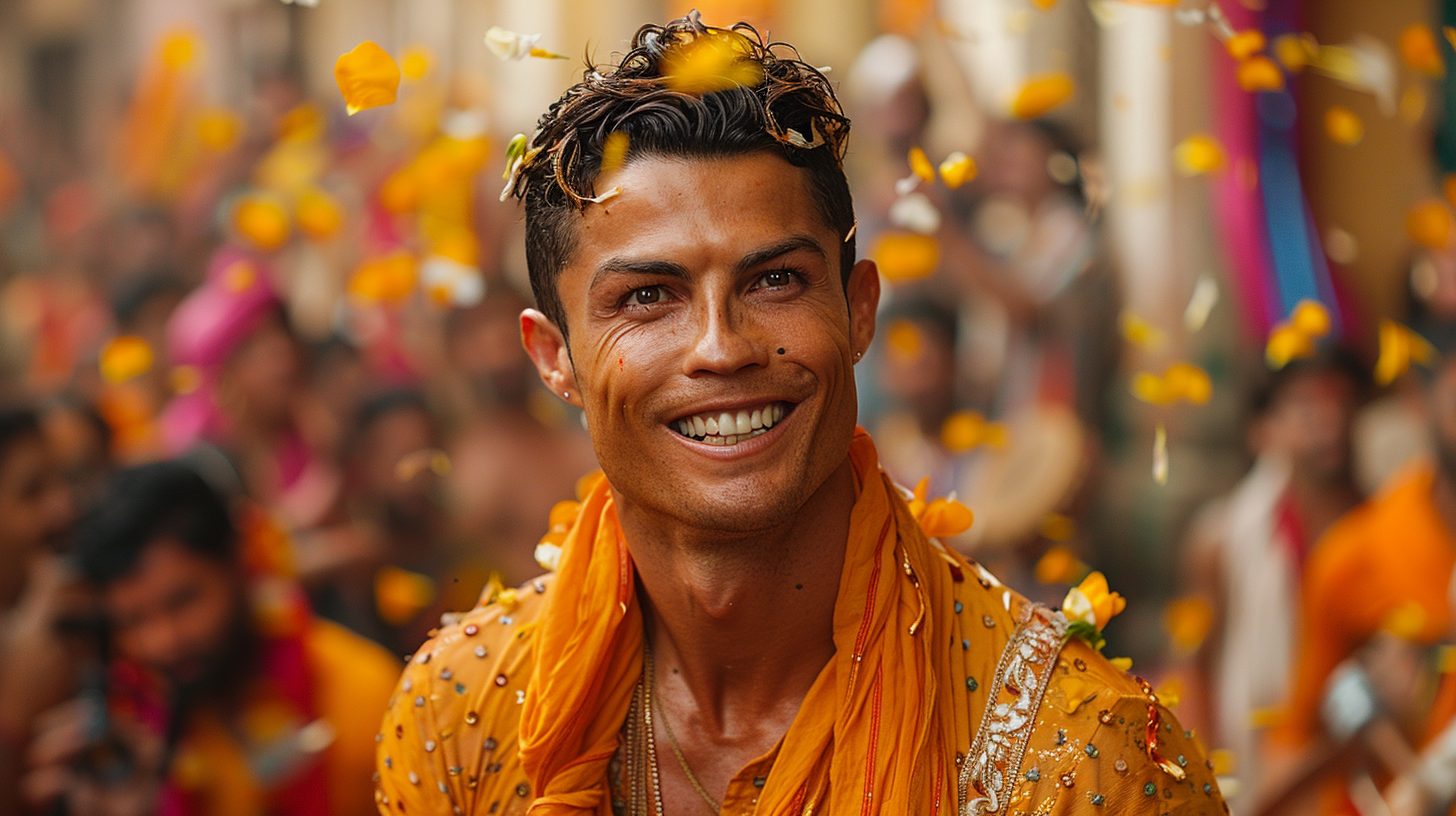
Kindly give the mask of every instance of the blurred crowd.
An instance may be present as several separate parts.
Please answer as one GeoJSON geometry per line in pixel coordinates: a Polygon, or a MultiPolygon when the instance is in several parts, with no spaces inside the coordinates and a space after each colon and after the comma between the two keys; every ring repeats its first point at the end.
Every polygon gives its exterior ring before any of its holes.
{"type": "MultiPolygon", "coordinates": [[[[288,76],[268,77],[234,110],[206,108],[185,91],[195,45],[181,32],[161,42],[99,147],[81,150],[39,111],[9,111],[0,122],[0,774],[0,812],[96,814],[367,813],[376,729],[400,665],[444,616],[535,578],[535,546],[595,459],[580,416],[543,388],[519,343],[519,312],[528,305],[516,210],[496,201],[507,140],[459,89],[432,76],[426,53],[404,57],[406,86],[396,106],[351,119],[336,98],[308,98],[288,76]]],[[[1456,355],[1456,282],[1456,246],[1427,249],[1412,265],[1407,346],[1429,365],[1375,384],[1376,353],[1352,330],[1270,366],[1262,338],[1225,338],[1189,382],[1211,384],[1224,410],[1204,444],[1232,466],[1192,471],[1201,509],[1125,511],[1130,470],[1147,496],[1169,477],[1165,442],[1145,446],[1130,364],[1149,331],[1124,309],[1118,274],[1098,233],[1107,194],[1096,149],[1064,122],[989,119],[966,147],[980,174],[954,187],[919,182],[905,158],[925,143],[934,105],[919,44],[888,34],[870,42],[844,76],[843,101],[855,123],[850,160],[859,234],[889,282],[875,346],[858,369],[862,416],[895,479],[935,496],[955,494],[976,512],[976,525],[955,543],[1026,595],[1054,604],[1095,566],[1147,613],[1109,631],[1109,654],[1127,653],[1213,753],[1224,792],[1237,812],[1444,813],[1456,800],[1456,623],[1451,616],[1456,550],[1456,355]],[[1127,539],[1151,524],[1165,570],[1149,569],[1127,539]]]]}

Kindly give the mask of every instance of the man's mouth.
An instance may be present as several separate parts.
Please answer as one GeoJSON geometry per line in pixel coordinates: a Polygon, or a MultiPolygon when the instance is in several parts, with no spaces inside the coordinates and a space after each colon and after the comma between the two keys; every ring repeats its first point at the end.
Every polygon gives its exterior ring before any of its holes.
{"type": "Polygon", "coordinates": [[[682,418],[669,423],[670,427],[681,435],[699,442],[716,446],[730,446],[765,433],[792,411],[794,405],[784,402],[772,402],[757,407],[732,410],[709,411],[682,418]]]}

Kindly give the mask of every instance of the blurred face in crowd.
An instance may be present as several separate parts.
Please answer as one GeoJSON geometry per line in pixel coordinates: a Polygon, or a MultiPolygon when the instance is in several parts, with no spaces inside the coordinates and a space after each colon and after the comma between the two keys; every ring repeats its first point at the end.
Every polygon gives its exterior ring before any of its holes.
{"type": "Polygon", "coordinates": [[[225,368],[220,386],[223,405],[243,414],[250,421],[272,424],[282,422],[289,414],[293,398],[301,383],[302,365],[296,340],[288,330],[280,314],[266,320],[243,340],[233,352],[225,368]]]}
{"type": "Polygon", "coordinates": [[[221,669],[237,651],[246,628],[245,594],[236,563],[199,554],[173,538],[161,537],[146,546],[133,570],[107,584],[102,595],[119,655],[150,668],[180,687],[198,687],[220,679],[221,669]]]}
{"type": "Polygon", "coordinates": [[[989,131],[982,163],[984,182],[991,191],[1014,198],[1028,207],[1033,206],[1054,189],[1056,185],[1049,175],[1047,164],[1052,151],[1047,139],[1033,127],[1022,123],[1002,123],[989,131]]]}
{"type": "Polygon", "coordinates": [[[954,348],[950,337],[942,330],[932,325],[908,320],[897,320],[886,326],[879,379],[888,396],[898,405],[911,409],[926,420],[939,421],[952,407],[955,376],[954,348]]]}
{"type": "Polygon", "coordinates": [[[8,446],[0,449],[0,566],[0,610],[14,605],[26,579],[26,563],[45,548],[60,549],[73,519],[73,507],[67,487],[43,437],[38,433],[26,433],[12,440],[8,446]]]}
{"type": "Polygon", "coordinates": [[[428,460],[428,454],[438,445],[430,415],[416,406],[402,406],[377,417],[356,442],[358,452],[354,476],[359,496],[366,501],[380,505],[395,522],[420,522],[434,510],[438,479],[428,460]]]}
{"type": "Polygon", "coordinates": [[[1355,383],[1345,374],[1333,371],[1313,371],[1295,377],[1283,386],[1275,396],[1262,423],[1263,445],[1288,457],[1296,469],[1306,476],[1329,481],[1346,478],[1350,462],[1351,425],[1357,406],[1358,397],[1355,383]]]}
{"type": "Polygon", "coordinates": [[[841,282],[840,235],[826,224],[811,197],[806,173],[773,154],[759,153],[712,160],[643,157],[595,182],[600,190],[619,185],[624,192],[603,206],[591,205],[577,224],[577,245],[557,281],[570,337],[570,356],[546,318],[530,311],[523,318],[525,341],[549,386],[583,406],[597,456],[615,489],[639,507],[693,526],[717,531],[752,532],[784,524],[845,460],[858,410],[852,373],[855,352],[866,348],[873,334],[879,281],[873,263],[860,261],[846,286],[841,282]]]}
{"type": "Polygon", "coordinates": [[[521,403],[535,386],[529,358],[522,354],[519,345],[519,314],[525,303],[505,287],[498,287],[480,303],[453,315],[450,338],[450,354],[457,369],[464,374],[482,399],[508,404],[521,403]]]}

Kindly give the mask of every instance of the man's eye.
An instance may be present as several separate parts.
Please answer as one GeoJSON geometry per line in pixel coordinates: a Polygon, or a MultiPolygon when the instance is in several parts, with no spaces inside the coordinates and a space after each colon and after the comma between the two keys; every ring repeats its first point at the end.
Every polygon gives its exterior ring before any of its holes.
{"type": "Polygon", "coordinates": [[[773,270],[763,274],[760,279],[760,285],[769,288],[780,288],[788,286],[793,282],[794,276],[792,272],[785,270],[773,270]]]}
{"type": "Polygon", "coordinates": [[[628,305],[640,306],[658,303],[663,299],[662,287],[658,286],[650,286],[635,289],[630,292],[625,302],[628,305]]]}

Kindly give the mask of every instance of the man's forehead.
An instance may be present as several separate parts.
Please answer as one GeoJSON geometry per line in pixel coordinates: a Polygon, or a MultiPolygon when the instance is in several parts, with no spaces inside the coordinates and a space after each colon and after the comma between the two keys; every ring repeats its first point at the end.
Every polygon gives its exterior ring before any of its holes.
{"type": "Polygon", "coordinates": [[[770,152],[719,158],[644,157],[598,180],[597,191],[621,190],[610,198],[586,208],[572,265],[580,265],[594,275],[606,268],[673,258],[679,263],[691,265],[693,255],[737,265],[740,260],[770,251],[807,250],[825,256],[824,242],[833,236],[814,203],[805,172],[770,152]]]}

